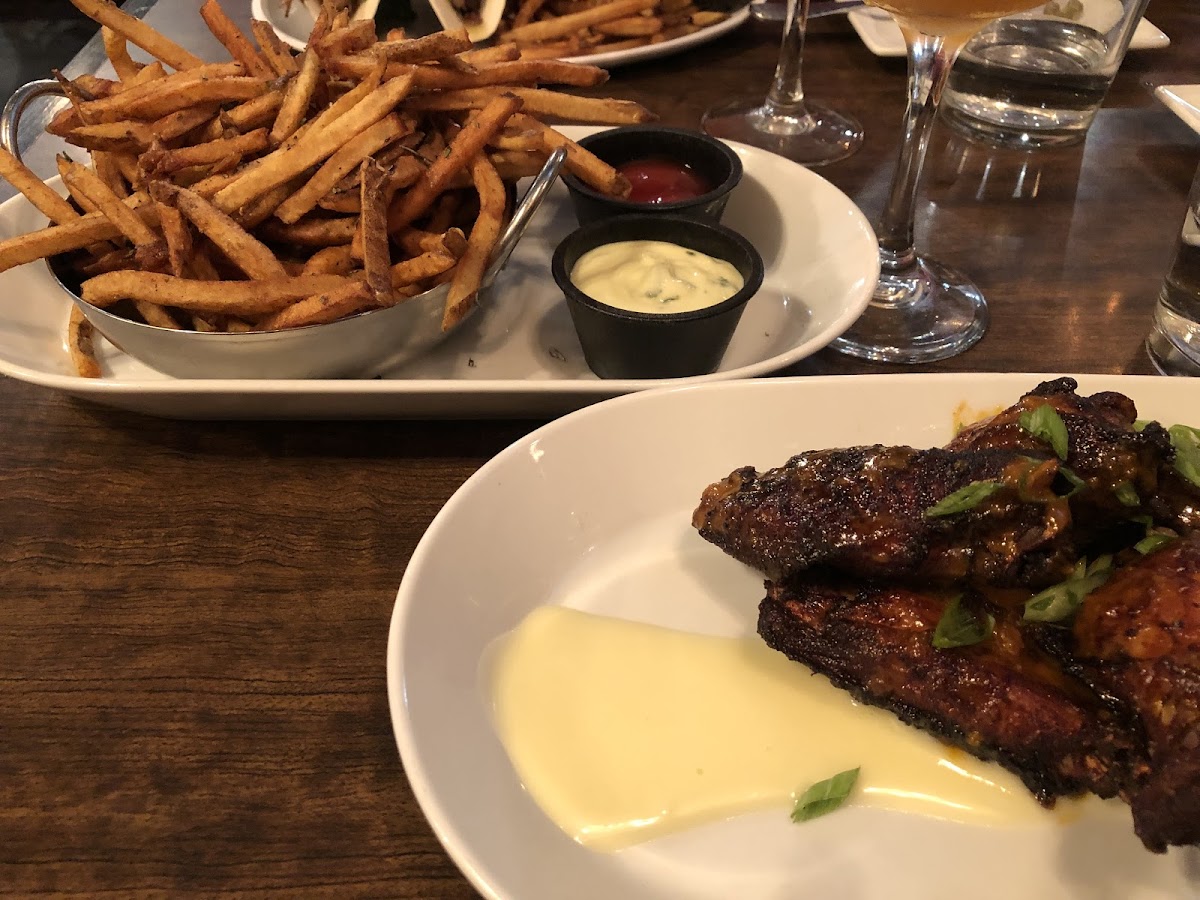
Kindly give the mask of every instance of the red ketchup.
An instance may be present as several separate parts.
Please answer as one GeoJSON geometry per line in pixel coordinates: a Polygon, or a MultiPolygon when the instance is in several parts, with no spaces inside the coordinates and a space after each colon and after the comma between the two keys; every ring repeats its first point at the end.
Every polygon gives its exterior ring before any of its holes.
{"type": "Polygon", "coordinates": [[[713,190],[714,185],[688,165],[665,158],[652,157],[632,160],[618,167],[618,171],[628,179],[632,187],[628,200],[636,203],[661,204],[693,199],[713,190]]]}

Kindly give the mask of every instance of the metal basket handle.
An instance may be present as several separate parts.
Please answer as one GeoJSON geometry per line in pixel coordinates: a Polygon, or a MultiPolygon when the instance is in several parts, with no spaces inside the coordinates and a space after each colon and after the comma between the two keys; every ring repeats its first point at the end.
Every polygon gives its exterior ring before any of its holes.
{"type": "Polygon", "coordinates": [[[508,224],[501,234],[494,249],[492,260],[484,280],[490,282],[507,261],[559,173],[566,159],[566,148],[560,147],[553,151],[517,206],[508,224]]]}
{"type": "Polygon", "coordinates": [[[40,97],[49,95],[64,96],[61,85],[55,79],[43,79],[30,82],[16,89],[0,113],[0,145],[20,160],[21,155],[18,137],[18,127],[21,116],[32,101],[40,97]]]}

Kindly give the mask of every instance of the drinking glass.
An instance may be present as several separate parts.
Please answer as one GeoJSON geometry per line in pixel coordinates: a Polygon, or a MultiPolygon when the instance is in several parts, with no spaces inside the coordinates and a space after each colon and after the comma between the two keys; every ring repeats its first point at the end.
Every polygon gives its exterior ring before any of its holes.
{"type": "Polygon", "coordinates": [[[823,106],[806,102],[801,80],[803,48],[810,0],[788,0],[785,24],[779,59],[771,87],[764,101],[739,100],[709,109],[702,118],[702,127],[710,135],[756,146],[808,166],[817,166],[846,158],[858,149],[863,139],[863,129],[855,119],[823,106]]]}
{"type": "Polygon", "coordinates": [[[877,228],[881,261],[880,280],[866,311],[846,333],[832,343],[833,348],[852,356],[883,362],[920,363],[948,358],[967,350],[983,336],[988,324],[988,307],[982,294],[968,278],[953,269],[916,253],[914,246],[914,219],[916,192],[937,107],[951,67],[961,47],[979,28],[996,18],[1032,7],[1032,0],[866,0],[890,12],[904,34],[907,50],[909,100],[904,119],[904,134],[898,161],[877,228]]]}

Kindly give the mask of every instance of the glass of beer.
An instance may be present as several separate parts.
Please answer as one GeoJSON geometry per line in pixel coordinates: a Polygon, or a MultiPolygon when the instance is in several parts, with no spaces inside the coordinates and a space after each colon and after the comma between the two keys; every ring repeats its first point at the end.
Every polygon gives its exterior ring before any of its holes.
{"type": "Polygon", "coordinates": [[[923,363],[947,358],[965,351],[981,338],[988,325],[988,309],[983,295],[969,279],[953,269],[917,253],[914,247],[914,219],[916,192],[937,107],[951,67],[960,49],[973,34],[992,20],[1033,7],[1031,0],[866,0],[892,14],[903,33],[907,46],[909,100],[904,120],[904,140],[877,229],[881,260],[880,280],[868,308],[856,323],[831,346],[851,356],[884,362],[923,363]]]}

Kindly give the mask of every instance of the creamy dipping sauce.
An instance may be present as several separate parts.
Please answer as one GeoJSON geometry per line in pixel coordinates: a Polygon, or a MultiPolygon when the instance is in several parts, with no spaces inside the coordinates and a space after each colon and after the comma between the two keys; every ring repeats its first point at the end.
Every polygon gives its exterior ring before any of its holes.
{"type": "Polygon", "coordinates": [[[849,695],[753,638],[733,639],[698,635],[551,606],[535,609],[498,647],[490,675],[495,726],[522,783],[546,814],[578,843],[597,849],[612,850],[671,831],[757,809],[779,805],[782,819],[805,788],[846,769],[861,766],[860,778],[848,802],[980,824],[1033,822],[1057,818],[1039,805],[1017,777],[904,724],[886,711],[857,704],[849,695]]]}
{"type": "Polygon", "coordinates": [[[732,263],[675,244],[660,241],[636,240],[610,243],[592,249],[578,259],[570,273],[572,283],[591,298],[612,307],[643,313],[671,314],[703,309],[717,304],[738,293],[745,281],[732,263]]]}

